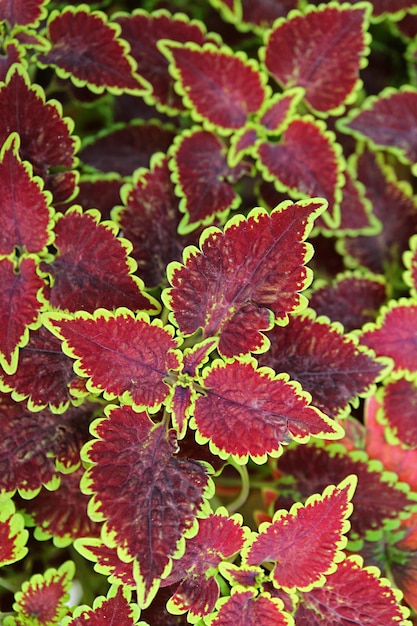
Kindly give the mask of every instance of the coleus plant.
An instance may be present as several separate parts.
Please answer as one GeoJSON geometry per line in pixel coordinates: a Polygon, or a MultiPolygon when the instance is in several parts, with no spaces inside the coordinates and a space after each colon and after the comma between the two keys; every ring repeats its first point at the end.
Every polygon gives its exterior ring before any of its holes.
{"type": "Polygon", "coordinates": [[[416,68],[417,16],[413,0],[314,4],[293,0],[273,4],[264,0],[148,1],[133,9],[128,2],[63,3],[44,0],[0,0],[1,42],[0,81],[0,417],[3,436],[0,445],[0,616],[4,626],[33,626],[99,624],[299,625],[312,624],[379,626],[417,624],[417,427],[414,420],[417,397],[417,203],[415,198],[417,105],[416,68]]]}

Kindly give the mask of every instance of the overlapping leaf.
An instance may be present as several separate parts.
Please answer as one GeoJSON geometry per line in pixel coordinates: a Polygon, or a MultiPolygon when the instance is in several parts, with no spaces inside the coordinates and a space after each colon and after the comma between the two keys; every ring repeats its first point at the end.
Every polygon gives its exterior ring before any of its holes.
{"type": "Polygon", "coordinates": [[[297,0],[281,0],[277,3],[272,3],[267,0],[259,0],[255,3],[250,0],[240,0],[242,12],[242,23],[238,18],[235,22],[237,28],[244,30],[249,26],[256,32],[263,34],[266,27],[271,27],[275,20],[288,14],[291,9],[296,9],[298,5],[297,0]]]}
{"type": "Polygon", "coordinates": [[[246,626],[249,624],[255,624],[258,626],[270,626],[272,623],[275,626],[290,626],[294,623],[291,616],[283,610],[283,603],[278,599],[272,598],[269,593],[262,593],[256,596],[256,592],[238,586],[233,588],[231,596],[222,599],[217,606],[218,610],[210,626],[230,626],[231,623],[235,626],[246,626]]]}
{"type": "Polygon", "coordinates": [[[410,448],[417,448],[417,424],[415,410],[417,403],[417,387],[416,382],[407,376],[396,378],[392,378],[384,385],[382,399],[384,417],[395,436],[400,442],[410,448]]]}
{"type": "Polygon", "coordinates": [[[150,323],[148,316],[142,313],[136,316],[128,309],[120,308],[113,312],[100,308],[92,315],[80,311],[73,316],[53,312],[47,316],[45,322],[52,332],[62,339],[64,352],[76,360],[75,369],[81,376],[89,378],[86,383],[88,389],[95,393],[103,392],[106,399],[113,399],[120,396],[124,402],[156,411],[169,394],[169,388],[164,380],[170,370],[176,370],[179,366],[179,354],[175,351],[178,341],[173,338],[173,328],[168,326],[163,327],[158,319],[150,323]]]}
{"type": "MultiPolygon", "coordinates": [[[[139,608],[136,604],[131,602],[131,591],[121,585],[111,587],[106,597],[101,596],[95,599],[92,609],[83,605],[75,609],[72,617],[67,617],[61,622],[62,626],[101,626],[105,623],[111,626],[117,624],[125,626],[134,626],[137,622],[140,612],[139,608]]],[[[144,622],[140,621],[141,626],[147,626],[144,622]]]]}
{"type": "Polygon", "coordinates": [[[159,586],[161,576],[168,574],[172,557],[180,555],[183,550],[185,535],[192,531],[197,514],[203,506],[203,496],[209,484],[208,469],[199,462],[175,457],[176,443],[174,432],[167,433],[164,423],[154,424],[145,413],[135,413],[129,406],[114,407],[108,411],[108,419],[100,420],[95,424],[93,432],[97,438],[85,448],[84,459],[93,464],[83,480],[83,490],[93,495],[90,515],[98,521],[105,520],[106,533],[104,537],[107,543],[122,548],[123,560],[132,561],[141,605],[145,606],[150,603],[159,586]],[[106,482],[101,479],[103,475],[107,476],[106,482]]]}
{"type": "Polygon", "coordinates": [[[45,17],[46,12],[44,7],[50,0],[0,0],[0,21],[6,20],[11,28],[16,25],[25,26],[29,25],[33,26],[37,24],[42,17],[45,17]]]}
{"type": "Polygon", "coordinates": [[[168,268],[168,275],[172,288],[164,293],[165,302],[172,309],[174,319],[182,333],[189,335],[202,328],[205,336],[219,335],[219,349],[225,357],[265,349],[265,339],[259,331],[270,329],[273,323],[271,310],[279,323],[286,323],[288,314],[304,306],[303,296],[299,294],[310,282],[311,274],[304,264],[310,259],[312,250],[310,244],[304,242],[311,229],[313,220],[325,209],[325,201],[314,199],[294,204],[290,202],[283,203],[269,214],[265,210],[258,208],[251,211],[246,219],[241,217],[232,218],[227,224],[223,232],[214,228],[206,229],[200,240],[200,249],[189,247],[183,252],[184,266],[174,262],[168,268]]]}
{"type": "Polygon", "coordinates": [[[182,96],[184,105],[192,110],[194,118],[199,122],[208,123],[209,127],[215,126],[217,132],[221,134],[229,134],[245,125],[249,117],[257,112],[270,92],[266,84],[267,80],[254,60],[249,58],[241,51],[233,52],[225,46],[220,49],[211,42],[200,47],[191,41],[181,45],[170,42],[161,42],[160,47],[170,61],[172,74],[176,80],[177,89],[182,96]]]}
{"type": "Polygon", "coordinates": [[[125,41],[119,37],[121,28],[116,24],[109,22],[104,13],[97,11],[92,11],[84,5],[76,8],[66,7],[60,12],[55,10],[50,14],[47,25],[47,36],[51,43],[51,48],[47,53],[38,55],[38,61],[44,65],[52,65],[56,68],[58,75],[65,78],[69,77],[78,86],[87,86],[96,93],[101,93],[105,90],[118,94],[124,92],[143,93],[145,84],[135,72],[136,67],[134,61],[129,55],[129,47],[125,41]]]}
{"type": "Polygon", "coordinates": [[[369,198],[365,196],[365,188],[358,179],[355,169],[347,167],[343,172],[345,181],[342,190],[342,199],[340,205],[340,210],[341,218],[338,230],[339,235],[346,234],[350,237],[355,237],[358,235],[371,235],[378,234],[381,229],[381,224],[373,211],[373,205],[369,198]]]}
{"type": "Polygon", "coordinates": [[[322,122],[314,120],[309,116],[292,120],[282,135],[280,142],[275,143],[262,140],[257,145],[258,166],[267,180],[273,181],[278,190],[287,191],[297,198],[320,197],[327,200],[329,208],[322,218],[327,226],[334,228],[338,226],[340,221],[340,214],[339,205],[341,198],[341,187],[343,183],[340,147],[336,142],[334,135],[327,130],[322,122]]]}
{"type": "Polygon", "coordinates": [[[231,454],[240,463],[245,463],[250,455],[256,462],[263,463],[268,455],[277,456],[282,452],[281,447],[293,438],[302,442],[306,441],[310,435],[330,439],[340,438],[342,431],[338,425],[316,408],[309,405],[310,396],[304,393],[296,382],[290,382],[286,374],[277,375],[269,368],[256,368],[256,363],[254,359],[227,361],[216,360],[204,373],[201,383],[206,393],[196,400],[194,416],[190,424],[199,430],[196,436],[198,442],[203,443],[209,440],[211,449],[225,459],[231,454]]]}
{"type": "Polygon", "coordinates": [[[271,577],[278,587],[295,588],[307,590],[324,584],[326,576],[337,569],[337,565],[345,556],[341,549],[345,547],[347,539],[342,536],[350,529],[350,524],[346,521],[352,511],[351,501],[357,482],[356,476],[350,476],[337,486],[327,487],[322,495],[315,495],[309,498],[304,506],[298,503],[293,506],[290,511],[278,511],[274,516],[271,524],[261,525],[259,532],[245,555],[245,561],[250,565],[259,565],[265,561],[273,561],[275,565],[271,577]]]}
{"type": "Polygon", "coordinates": [[[94,562],[94,570],[99,573],[107,576],[109,582],[117,584],[123,583],[123,587],[135,588],[136,584],[133,573],[133,561],[123,561],[119,558],[116,547],[109,547],[100,539],[96,537],[89,537],[76,539],[74,543],[74,548],[85,558],[94,562]]]}
{"type": "Polygon", "coordinates": [[[312,108],[320,112],[336,112],[349,98],[358,84],[359,71],[365,64],[363,57],[367,50],[368,38],[364,35],[368,24],[369,8],[363,4],[356,8],[331,2],[330,5],[323,5],[318,8],[310,6],[306,13],[292,12],[289,17],[277,20],[268,36],[266,47],[262,52],[265,64],[269,72],[280,84],[285,89],[296,86],[305,88],[305,99],[312,108]]]}
{"type": "Polygon", "coordinates": [[[1,502],[0,511],[0,566],[3,567],[8,564],[13,563],[25,557],[28,552],[26,545],[29,535],[28,531],[24,527],[24,518],[20,513],[16,513],[14,504],[12,500],[6,500],[1,502]]]}
{"type": "Polygon", "coordinates": [[[330,323],[327,317],[317,318],[309,312],[291,318],[288,325],[284,327],[277,326],[267,334],[271,344],[270,349],[259,357],[259,364],[271,367],[278,372],[286,372],[293,379],[298,381],[304,390],[312,394],[312,403],[333,418],[348,413],[349,404],[355,401],[358,396],[368,395],[374,390],[375,384],[385,372],[386,364],[375,359],[372,353],[363,349],[353,337],[344,335],[342,327],[337,323],[330,323]]]}

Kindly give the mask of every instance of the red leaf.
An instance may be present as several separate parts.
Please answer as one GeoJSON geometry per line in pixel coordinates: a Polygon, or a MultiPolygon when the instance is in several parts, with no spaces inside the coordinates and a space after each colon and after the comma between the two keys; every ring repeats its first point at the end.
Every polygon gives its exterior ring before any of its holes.
{"type": "MultiPolygon", "coordinates": [[[[373,17],[380,17],[386,14],[390,14],[393,16],[397,15],[402,16],[404,10],[410,9],[414,9],[415,5],[414,0],[372,0],[371,3],[373,7],[373,17]]],[[[356,0],[357,2],[361,0],[356,0]]]]}
{"type": "Polygon", "coordinates": [[[326,487],[322,495],[312,495],[304,505],[294,504],[290,512],[282,510],[275,513],[272,523],[261,525],[259,534],[255,539],[245,557],[245,561],[250,565],[259,565],[266,560],[276,562],[270,577],[278,587],[308,589],[323,585],[326,577],[337,568],[337,563],[343,560],[345,554],[341,551],[348,541],[342,536],[351,528],[347,520],[353,508],[350,502],[357,483],[356,476],[352,475],[337,486],[326,487]]]}
{"type": "Polygon", "coordinates": [[[328,211],[323,214],[323,219],[327,226],[333,228],[338,226],[340,221],[339,203],[341,199],[341,188],[342,184],[340,148],[336,142],[333,134],[326,130],[323,123],[307,117],[294,119],[285,130],[279,143],[270,143],[262,140],[258,145],[259,166],[267,180],[273,181],[279,191],[288,191],[295,196],[304,198],[316,196],[327,199],[329,206],[328,211]]]}
{"type": "Polygon", "coordinates": [[[323,211],[325,204],[319,200],[310,200],[294,204],[290,202],[283,203],[269,214],[265,210],[258,208],[250,212],[247,218],[237,216],[228,222],[223,232],[214,228],[206,229],[200,240],[201,251],[193,247],[186,248],[183,255],[184,265],[173,263],[168,267],[168,275],[172,288],[163,294],[166,304],[172,309],[174,318],[182,333],[189,335],[202,328],[205,336],[220,335],[219,351],[226,356],[264,350],[266,346],[265,339],[259,331],[266,330],[272,326],[272,311],[278,323],[285,323],[289,313],[303,307],[304,301],[300,293],[311,281],[309,270],[304,266],[311,256],[311,245],[304,242],[310,232],[314,218],[323,211]]]}
{"type": "Polygon", "coordinates": [[[224,45],[221,49],[210,43],[200,46],[192,42],[182,45],[171,42],[162,42],[160,47],[172,65],[171,73],[176,80],[177,90],[182,94],[184,105],[193,110],[193,117],[198,121],[206,121],[216,126],[216,131],[222,134],[229,134],[245,125],[250,115],[258,111],[269,93],[264,77],[255,61],[249,58],[241,51],[233,52],[224,45]]]}
{"type": "Polygon", "coordinates": [[[413,235],[409,242],[409,250],[406,251],[403,256],[404,265],[405,265],[407,269],[403,276],[406,283],[410,288],[410,295],[414,297],[417,296],[417,236],[413,235]]]}
{"type": "MultiPolygon", "coordinates": [[[[263,33],[266,27],[270,27],[277,18],[286,16],[291,9],[296,9],[298,5],[297,0],[280,0],[277,2],[270,2],[270,0],[258,0],[254,2],[251,0],[241,0],[242,8],[242,20],[245,24],[249,24],[252,26],[259,26],[262,33],[263,33]]],[[[241,28],[243,26],[238,22],[236,22],[236,26],[241,28]]]]}
{"type": "Polygon", "coordinates": [[[289,89],[283,94],[279,93],[268,99],[264,104],[259,116],[259,123],[266,129],[268,133],[279,134],[281,133],[289,117],[295,113],[296,108],[305,93],[302,89],[289,89]]]}
{"type": "Polygon", "coordinates": [[[16,65],[9,73],[4,84],[0,85],[0,118],[3,122],[0,126],[0,144],[4,143],[11,132],[17,131],[20,137],[20,155],[22,159],[31,163],[35,175],[40,176],[45,182],[45,188],[52,191],[55,202],[62,202],[75,192],[75,173],[69,171],[74,165],[74,155],[79,141],[71,136],[73,125],[68,118],[63,118],[61,106],[56,102],[45,102],[45,94],[38,85],[31,85],[28,77],[21,66],[16,65]],[[61,138],[57,143],[56,137],[61,138]]]}
{"type": "Polygon", "coordinates": [[[47,35],[51,43],[51,49],[45,54],[38,55],[38,62],[44,65],[55,65],[58,75],[65,78],[69,77],[78,87],[87,85],[94,93],[101,93],[105,90],[118,94],[125,92],[142,93],[144,84],[134,72],[136,68],[131,58],[128,54],[129,48],[124,40],[119,38],[120,26],[108,22],[105,14],[98,11],[92,11],[86,5],[79,7],[66,7],[60,12],[55,10],[50,14],[47,26],[47,35]]]}
{"type": "MultiPolygon", "coordinates": [[[[124,181],[117,175],[107,175],[93,174],[80,179],[78,186],[79,187],[76,199],[77,204],[81,205],[84,210],[94,207],[100,211],[102,220],[106,220],[110,219],[110,213],[114,206],[120,203],[120,191],[124,181]]],[[[60,211],[63,212],[75,204],[72,201],[60,206],[60,211]]]]}
{"type": "Polygon", "coordinates": [[[17,247],[30,253],[42,252],[53,239],[51,224],[51,218],[54,212],[50,206],[51,195],[43,190],[43,181],[37,177],[33,177],[30,164],[21,161],[18,154],[20,145],[19,136],[13,132],[4,143],[0,155],[0,184],[2,191],[0,198],[0,210],[2,217],[2,229],[0,237],[0,255],[11,255],[17,247]],[[30,205],[31,210],[27,211],[30,205]]]}
{"type": "Polygon", "coordinates": [[[0,21],[6,20],[11,28],[16,25],[23,26],[37,24],[41,18],[45,16],[46,12],[44,7],[48,2],[48,0],[0,0],[0,21]]]}
{"type": "Polygon", "coordinates": [[[343,623],[356,624],[362,626],[395,626],[399,624],[406,624],[405,619],[408,615],[408,611],[399,605],[400,592],[391,588],[388,580],[379,578],[379,570],[374,567],[363,568],[361,557],[349,557],[341,563],[336,571],[328,577],[327,583],[323,588],[315,589],[303,595],[303,602],[299,607],[295,616],[295,626],[301,626],[307,623],[312,626],[318,626],[324,623],[328,626],[338,626],[343,623]]]}
{"type": "Polygon", "coordinates": [[[417,382],[407,377],[389,380],[384,386],[382,399],[384,417],[395,437],[401,443],[410,448],[417,448],[417,426],[415,408],[417,404],[417,382]]]}
{"type": "Polygon", "coordinates": [[[283,611],[283,604],[279,599],[271,598],[270,594],[263,593],[255,597],[255,592],[252,590],[244,590],[240,587],[235,587],[232,591],[232,595],[223,599],[218,612],[210,625],[215,626],[248,626],[290,626],[292,623],[292,617],[283,611]]]}
{"type": "Polygon", "coordinates": [[[340,204],[341,220],[338,230],[339,234],[345,234],[349,237],[353,237],[357,235],[371,235],[378,234],[381,228],[381,224],[374,214],[372,202],[365,195],[365,189],[358,181],[356,172],[345,169],[343,173],[345,180],[342,190],[342,200],[340,204]]]}
{"type": "Polygon", "coordinates": [[[5,565],[13,563],[25,557],[28,552],[26,545],[29,535],[28,531],[24,529],[25,523],[24,518],[20,513],[16,513],[14,504],[12,500],[3,500],[0,511],[0,565],[3,569],[5,565]]]}
{"type": "Polygon", "coordinates": [[[14,264],[10,259],[0,259],[0,283],[2,287],[0,301],[0,364],[5,372],[9,374],[15,373],[18,363],[18,349],[28,343],[29,339],[28,329],[39,325],[38,320],[39,312],[43,302],[42,291],[46,285],[36,272],[36,260],[32,257],[22,257],[16,270],[14,264]]]}
{"type": "MultiPolygon", "coordinates": [[[[15,39],[11,41],[5,42],[2,43],[3,53],[0,57],[0,81],[3,82],[6,80],[7,73],[14,64],[22,64],[24,63],[23,59],[25,54],[24,50],[15,39]]],[[[0,1],[0,11],[1,9],[1,0],[0,1]]]]}
{"type": "Polygon", "coordinates": [[[140,314],[136,318],[130,310],[122,308],[111,313],[101,308],[92,315],[80,311],[73,316],[53,312],[47,316],[46,323],[53,333],[64,341],[63,350],[77,361],[74,367],[81,376],[88,377],[87,388],[94,393],[104,392],[105,399],[113,399],[118,396],[126,403],[156,411],[169,393],[169,387],[164,381],[169,371],[179,369],[179,357],[175,350],[178,341],[173,338],[173,329],[169,327],[162,327],[159,320],[150,323],[147,314],[140,314]]]}
{"type": "Polygon", "coordinates": [[[208,485],[207,469],[197,461],[175,458],[176,442],[173,431],[167,433],[163,423],[154,424],[145,413],[136,413],[129,407],[111,407],[108,413],[109,418],[96,422],[93,433],[99,438],[87,446],[84,458],[93,464],[85,476],[83,490],[94,494],[90,512],[96,521],[105,520],[107,540],[123,548],[124,560],[129,561],[134,560],[134,572],[141,606],[146,606],[150,603],[158,588],[161,576],[169,570],[171,559],[180,549],[185,534],[193,528],[196,516],[203,504],[203,493],[208,485]],[[103,483],[102,475],[107,477],[103,483]]]}
{"type": "Polygon", "coordinates": [[[362,57],[367,50],[365,32],[368,25],[369,9],[362,6],[356,9],[346,5],[340,7],[335,4],[331,6],[309,7],[306,13],[292,12],[290,16],[277,21],[268,36],[266,48],[264,52],[265,64],[268,70],[284,89],[295,86],[299,86],[305,88],[305,99],[312,108],[321,112],[336,112],[344,104],[358,84],[359,71],[364,64],[362,57]]]}
{"type": "Polygon", "coordinates": [[[238,207],[241,200],[240,196],[235,192],[231,183],[240,178],[245,172],[246,167],[242,164],[234,168],[230,168],[227,162],[227,150],[225,145],[218,136],[213,133],[196,128],[183,132],[175,143],[175,149],[172,163],[175,170],[172,178],[177,184],[175,191],[181,197],[180,210],[186,214],[179,226],[179,232],[185,233],[194,229],[200,224],[212,224],[214,216],[218,215],[222,219],[226,218],[230,210],[238,207]]]}
{"type": "Polygon", "coordinates": [[[106,598],[102,596],[96,598],[93,609],[83,606],[75,608],[73,619],[63,621],[64,626],[102,626],[104,623],[107,626],[134,626],[137,622],[139,614],[139,610],[136,604],[130,604],[131,596],[131,592],[121,585],[116,585],[110,589],[106,598]]]}
{"type": "Polygon", "coordinates": [[[201,383],[206,393],[197,399],[194,415],[191,425],[198,429],[197,439],[200,444],[210,440],[210,448],[224,459],[231,455],[240,462],[246,462],[249,455],[258,463],[265,462],[267,455],[278,456],[282,451],[281,446],[288,443],[293,438],[304,443],[310,435],[331,439],[341,437],[341,428],[314,407],[309,406],[309,399],[301,390],[297,383],[290,382],[285,374],[274,376],[274,372],[268,368],[256,369],[255,359],[245,361],[238,360],[225,363],[220,360],[214,361],[211,367],[205,372],[201,383]]]}
{"type": "Polygon", "coordinates": [[[326,317],[316,319],[311,313],[292,317],[286,327],[275,326],[268,334],[271,345],[270,349],[259,357],[259,364],[271,367],[279,372],[285,372],[293,379],[298,381],[304,390],[310,393],[314,404],[332,418],[344,415],[349,411],[349,403],[355,402],[358,396],[369,395],[374,389],[374,385],[386,372],[386,363],[376,361],[374,357],[360,346],[353,336],[348,337],[343,334],[343,328],[337,323],[329,323],[326,317]]]}
{"type": "Polygon", "coordinates": [[[55,230],[56,238],[54,244],[58,252],[52,263],[41,263],[41,269],[52,276],[52,286],[50,292],[50,303],[52,307],[72,312],[83,310],[93,313],[97,308],[115,309],[124,306],[133,310],[145,310],[155,313],[159,305],[154,299],[141,291],[143,284],[141,280],[131,274],[135,268],[134,262],[128,256],[131,247],[126,240],[116,238],[118,228],[111,222],[100,223],[100,214],[93,210],[83,213],[81,207],[75,206],[68,210],[65,216],[59,215],[56,222],[55,230]]]}
{"type": "Polygon", "coordinates": [[[133,565],[132,561],[127,563],[119,558],[115,547],[111,548],[105,545],[100,538],[80,538],[74,542],[74,546],[79,553],[85,558],[95,563],[94,567],[95,571],[106,576],[109,582],[118,584],[123,583],[124,587],[136,588],[136,584],[133,574],[133,565]]]}

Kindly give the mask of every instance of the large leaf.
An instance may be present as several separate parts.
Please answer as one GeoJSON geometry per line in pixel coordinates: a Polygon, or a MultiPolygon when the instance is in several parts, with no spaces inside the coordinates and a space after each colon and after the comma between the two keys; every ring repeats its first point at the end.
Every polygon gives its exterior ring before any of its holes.
{"type": "MultiPolygon", "coordinates": [[[[83,605],[78,607],[74,610],[73,617],[67,617],[61,622],[62,626],[102,626],[104,623],[108,626],[134,626],[137,622],[140,612],[139,608],[136,604],[131,602],[131,591],[121,585],[117,585],[110,588],[107,597],[100,596],[95,599],[92,609],[83,605]]],[[[141,620],[140,625],[147,626],[141,620]]]]}
{"type": "Polygon", "coordinates": [[[365,64],[362,56],[368,51],[366,45],[370,39],[364,34],[368,25],[369,7],[363,4],[357,8],[332,2],[317,8],[310,5],[306,13],[292,12],[289,16],[276,21],[272,30],[268,35],[266,49],[261,51],[267,69],[285,90],[296,85],[305,88],[305,98],[311,107],[320,112],[336,112],[348,99],[352,99],[353,92],[359,83],[359,71],[365,64]]]}
{"type": "Polygon", "coordinates": [[[6,20],[11,28],[16,25],[23,26],[30,25],[32,26],[37,24],[42,17],[45,17],[46,12],[44,7],[50,0],[0,0],[0,21],[6,20]]]}
{"type": "Polygon", "coordinates": [[[119,37],[121,29],[119,25],[108,22],[105,14],[98,11],[92,11],[84,5],[79,7],[66,7],[61,11],[53,11],[49,16],[47,27],[47,36],[51,43],[51,47],[47,53],[38,55],[38,62],[44,65],[54,65],[59,76],[71,79],[77,86],[87,86],[96,93],[101,93],[105,90],[118,94],[124,92],[143,93],[145,83],[134,73],[136,68],[134,61],[129,55],[129,47],[125,41],[119,37]]]}
{"type": "Polygon", "coordinates": [[[210,440],[210,448],[222,458],[227,458],[230,454],[240,463],[245,463],[249,455],[258,463],[266,462],[267,455],[278,456],[282,451],[282,445],[286,444],[293,438],[301,442],[307,441],[310,435],[330,439],[340,438],[342,431],[338,425],[315,408],[309,405],[310,396],[304,393],[298,384],[290,381],[285,374],[277,375],[269,368],[256,368],[255,359],[244,359],[227,362],[217,360],[205,371],[201,383],[206,394],[197,399],[193,418],[190,424],[199,430],[195,437],[200,444],[210,440]]]}
{"type": "Polygon", "coordinates": [[[52,307],[73,312],[81,309],[92,313],[100,307],[112,310],[123,306],[133,310],[143,310],[154,313],[159,307],[158,303],[142,291],[143,282],[131,273],[136,269],[135,263],[128,255],[131,246],[126,240],[117,238],[118,227],[112,222],[100,222],[100,213],[94,209],[83,213],[80,206],[73,206],[64,216],[59,215],[56,221],[55,230],[56,238],[54,244],[57,249],[57,254],[51,263],[41,263],[41,269],[51,275],[52,281],[49,299],[52,307]]]}
{"type": "Polygon", "coordinates": [[[283,610],[283,603],[278,599],[273,598],[267,593],[262,593],[258,595],[252,590],[247,590],[243,587],[238,586],[233,588],[231,596],[224,598],[218,602],[218,611],[215,615],[214,619],[210,622],[210,626],[230,626],[231,623],[235,626],[270,626],[292,626],[293,622],[292,617],[283,610]]]}
{"type": "Polygon", "coordinates": [[[160,321],[156,320],[151,324],[146,314],[139,314],[135,317],[130,310],[122,308],[112,312],[100,308],[92,315],[80,311],[73,316],[57,313],[46,314],[45,323],[52,332],[62,339],[64,352],[76,360],[75,369],[81,376],[89,378],[86,383],[88,389],[95,393],[104,392],[105,399],[113,399],[119,396],[126,403],[156,411],[169,394],[169,388],[165,381],[169,371],[179,369],[179,356],[175,350],[179,341],[174,339],[172,327],[163,327],[160,321]]]}
{"type": "Polygon", "coordinates": [[[358,396],[370,395],[375,389],[375,383],[385,374],[386,364],[375,359],[373,354],[360,346],[355,338],[344,335],[342,327],[337,323],[330,323],[327,317],[316,318],[310,311],[291,318],[288,325],[284,327],[276,326],[268,335],[271,345],[270,349],[259,357],[259,363],[273,368],[278,372],[285,372],[300,383],[303,389],[311,394],[313,403],[328,415],[334,418],[346,414],[349,410],[349,403],[355,402],[358,396]]]}
{"type": "Polygon", "coordinates": [[[24,518],[20,513],[16,513],[14,504],[12,500],[6,500],[1,502],[0,511],[0,566],[3,567],[8,564],[13,563],[25,557],[28,552],[26,545],[29,535],[28,531],[24,527],[24,518]]]}
{"type": "Polygon", "coordinates": [[[306,590],[323,585],[328,575],[337,569],[337,563],[343,560],[345,555],[342,551],[348,541],[343,535],[349,530],[350,524],[346,521],[353,509],[351,501],[357,482],[356,476],[352,475],[336,486],[327,487],[321,495],[312,495],[304,505],[295,503],[289,512],[282,510],[275,513],[271,524],[266,523],[260,526],[259,532],[245,556],[245,561],[250,565],[259,565],[266,560],[276,562],[270,576],[277,586],[288,589],[295,588],[306,590]]]}
{"type": "Polygon", "coordinates": [[[305,306],[305,301],[300,293],[311,281],[311,273],[304,265],[311,257],[312,249],[310,244],[304,242],[310,232],[314,220],[325,208],[325,202],[317,199],[297,203],[285,202],[268,214],[266,210],[258,208],[250,212],[247,218],[237,216],[228,222],[223,232],[216,228],[207,228],[200,239],[200,250],[195,247],[186,247],[183,256],[184,266],[174,262],[168,266],[168,275],[172,288],[163,294],[166,303],[173,312],[173,317],[183,334],[191,335],[201,327],[205,336],[220,335],[219,351],[226,356],[264,350],[267,345],[260,331],[270,329],[273,323],[271,310],[277,323],[286,324],[288,314],[305,306]]]}
{"type": "Polygon", "coordinates": [[[83,458],[92,465],[83,479],[82,489],[93,496],[90,509],[91,517],[98,521],[105,520],[105,542],[119,547],[125,561],[134,561],[133,567],[141,606],[149,605],[159,586],[160,577],[169,573],[172,557],[181,555],[184,548],[184,536],[193,531],[197,514],[203,506],[203,495],[209,484],[207,468],[197,461],[175,458],[176,442],[173,431],[167,433],[164,423],[154,424],[145,413],[135,413],[131,407],[124,406],[107,409],[108,419],[99,420],[94,424],[93,433],[98,439],[86,445],[83,458]]]}

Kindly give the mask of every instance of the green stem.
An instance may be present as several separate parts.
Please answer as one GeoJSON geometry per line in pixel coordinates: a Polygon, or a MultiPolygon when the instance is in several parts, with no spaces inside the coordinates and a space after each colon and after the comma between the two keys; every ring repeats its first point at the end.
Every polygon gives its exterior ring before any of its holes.
{"type": "Polygon", "coordinates": [[[239,510],[241,506],[245,503],[249,495],[250,489],[249,475],[247,470],[247,466],[238,464],[235,460],[229,461],[229,462],[236,470],[239,474],[241,478],[241,490],[239,496],[231,503],[227,507],[230,514],[231,514],[239,510]]]}

